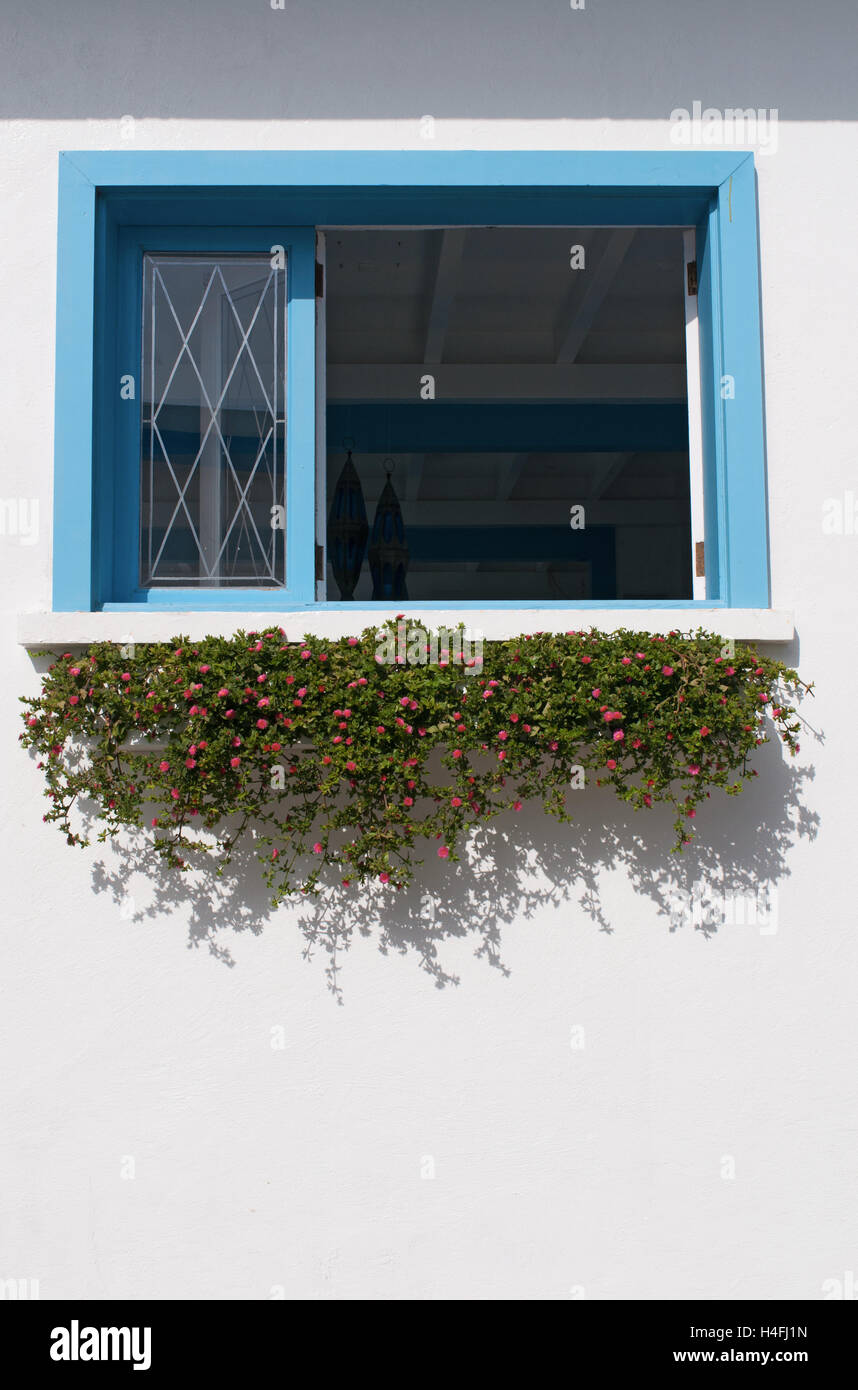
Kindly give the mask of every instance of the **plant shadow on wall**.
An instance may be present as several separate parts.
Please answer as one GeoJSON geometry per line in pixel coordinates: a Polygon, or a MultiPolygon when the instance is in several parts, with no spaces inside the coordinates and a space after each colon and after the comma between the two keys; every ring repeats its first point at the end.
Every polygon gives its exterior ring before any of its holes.
{"type": "Polygon", "coordinates": [[[810,689],[781,663],[704,634],[573,633],[496,642],[466,676],[442,647],[438,666],[385,658],[374,631],[341,642],[289,644],[275,631],[125,650],[101,643],[83,655],[62,654],[44,675],[41,697],[26,699],[24,743],[40,753],[51,807],[44,819],[57,823],[71,844],[86,845],[92,832],[111,845],[112,859],[93,868],[94,889],[111,894],[129,925],[180,911],[189,922],[190,940],[231,965],[230,932],[260,932],[286,900],[295,908],[279,918],[303,933],[307,956],[325,955],[330,986],[340,998],[339,964],[356,936],[374,936],[383,952],[412,953],[440,987],[458,980],[444,965],[443,943],[473,938],[476,954],[503,971],[500,936],[505,925],[569,903],[606,933],[616,929],[601,898],[602,874],[617,869],[663,913],[672,930],[685,924],[707,936],[731,920],[741,929],[774,930],[771,889],[788,872],[787,851],[797,837],[814,837],[818,818],[802,805],[803,786],[813,770],[788,763],[768,736],[775,731],[793,753],[803,721],[794,707],[810,689]],[[138,908],[129,887],[140,872],[147,877],[146,905],[138,908]],[[693,834],[698,809],[707,814],[699,836],[693,834]]]}
{"type": "Polygon", "coordinates": [[[258,869],[249,845],[235,858],[231,879],[216,881],[212,874],[177,875],[159,867],[149,879],[150,900],[139,908],[130,906],[127,888],[140,864],[140,846],[114,845],[111,863],[97,862],[92,877],[95,892],[109,893],[130,928],[175,913],[188,921],[189,946],[207,949],[227,965],[235,964],[228,940],[233,932],[257,934],[280,925],[302,932],[306,959],[324,958],[329,987],[343,1001],[339,971],[355,938],[375,938],[380,952],[413,956],[440,988],[460,981],[444,967],[444,943],[473,939],[475,956],[508,975],[502,956],[502,929],[548,908],[569,906],[569,930],[586,921],[621,939],[630,922],[610,918],[602,900],[601,875],[613,870],[625,875],[637,894],[655,904],[669,931],[694,930],[707,939],[734,922],[738,931],[774,930],[772,888],[789,875],[788,852],[798,838],[815,839],[819,817],[802,805],[803,784],[813,779],[813,769],[786,765],[775,747],[762,750],[760,780],[746,790],[740,803],[714,805],[708,823],[682,857],[671,857],[668,817],[658,813],[643,826],[633,812],[624,811],[604,789],[581,789],[574,825],[554,826],[534,806],[513,822],[474,832],[459,865],[431,863],[431,846],[410,887],[392,896],[370,887],[348,897],[332,892],[310,902],[273,909],[259,882],[258,869]]]}

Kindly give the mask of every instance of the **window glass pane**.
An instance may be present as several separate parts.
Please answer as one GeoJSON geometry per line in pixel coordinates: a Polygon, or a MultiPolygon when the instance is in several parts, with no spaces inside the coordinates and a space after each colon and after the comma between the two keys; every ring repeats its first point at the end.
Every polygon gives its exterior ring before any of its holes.
{"type": "Polygon", "coordinates": [[[141,476],[141,581],[144,586],[275,587],[285,584],[285,504],[286,342],[285,271],[272,269],[268,256],[147,255],[144,260],[141,476]]]}
{"type": "MultiPolygon", "coordinates": [[[[332,231],[327,234],[327,400],[328,500],[334,524],[328,531],[328,598],[340,599],[342,590],[332,559],[348,552],[347,528],[337,520],[337,488],[348,449],[363,492],[370,530],[388,475],[401,512],[407,556],[405,592],[382,594],[373,579],[369,546],[352,597],[422,600],[666,600],[692,597],[692,577],[683,230],[679,228],[474,228],[332,231]]],[[[386,573],[395,573],[400,560],[394,546],[386,573]]]]}

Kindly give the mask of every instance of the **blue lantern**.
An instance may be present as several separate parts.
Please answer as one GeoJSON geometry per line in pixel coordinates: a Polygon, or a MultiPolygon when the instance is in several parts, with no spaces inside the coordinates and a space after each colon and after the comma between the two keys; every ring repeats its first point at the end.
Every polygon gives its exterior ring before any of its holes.
{"type": "Polygon", "coordinates": [[[409,560],[409,553],[400,504],[391,482],[392,460],[386,460],[391,466],[387,471],[387,480],[378,502],[373,523],[368,555],[373,584],[372,600],[407,600],[406,576],[409,560]]]}
{"type": "Polygon", "coordinates": [[[352,600],[360,574],[369,530],[365,503],[359,477],[352,461],[352,451],[348,448],[346,460],[335,488],[328,519],[327,534],[327,551],[342,600],[352,600]]]}

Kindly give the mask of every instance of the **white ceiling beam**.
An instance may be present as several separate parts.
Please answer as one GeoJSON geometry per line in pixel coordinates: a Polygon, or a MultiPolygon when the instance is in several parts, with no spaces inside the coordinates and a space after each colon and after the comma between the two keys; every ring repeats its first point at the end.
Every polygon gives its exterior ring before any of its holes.
{"type": "Polygon", "coordinates": [[[441,244],[430,299],[424,350],[424,362],[428,364],[438,364],[442,361],[445,341],[457,286],[467,230],[463,228],[446,228],[441,234],[441,244]]]}
{"type": "Polygon", "coordinates": [[[556,334],[557,350],[556,359],[558,363],[573,364],[615,279],[618,270],[635,236],[635,228],[622,228],[606,233],[604,248],[594,268],[569,272],[575,277],[556,334]]]}
{"type": "Polygon", "coordinates": [[[405,526],[451,527],[479,525],[483,527],[518,525],[525,526],[543,525],[566,526],[570,525],[570,506],[581,503],[585,506],[585,525],[647,526],[687,524],[689,519],[689,500],[665,498],[652,500],[589,501],[570,489],[568,493],[556,499],[522,502],[453,499],[449,501],[424,501],[414,505],[403,503],[405,526]]]}
{"type": "MultiPolygon", "coordinates": [[[[435,400],[494,400],[685,401],[687,388],[685,364],[536,364],[486,363],[439,365],[434,368],[435,400]]],[[[328,400],[419,400],[420,380],[426,373],[425,363],[328,364],[328,400]]]]}

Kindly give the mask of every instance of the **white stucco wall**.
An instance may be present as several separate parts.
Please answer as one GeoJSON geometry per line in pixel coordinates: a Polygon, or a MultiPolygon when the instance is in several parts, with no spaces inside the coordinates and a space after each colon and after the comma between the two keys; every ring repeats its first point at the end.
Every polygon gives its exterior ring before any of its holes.
{"type": "Polygon", "coordinates": [[[359,1297],[818,1298],[858,1265],[856,1185],[856,914],[853,902],[856,536],[822,534],[823,501],[855,486],[855,327],[858,317],[852,238],[858,207],[853,4],[685,5],[589,0],[581,12],[558,0],[403,7],[391,0],[271,10],[267,0],[69,4],[25,9],[1,0],[9,42],[0,61],[0,296],[4,325],[2,498],[38,498],[41,524],[34,544],[0,536],[3,878],[0,1278],[38,1279],[42,1297],[359,1297]],[[340,1006],[328,986],[323,943],[309,953],[296,909],[265,918],[259,888],[242,879],[214,913],[175,898],[109,847],[73,852],[43,823],[40,775],[18,747],[18,695],[37,689],[37,668],[15,639],[17,613],[49,607],[57,154],[63,148],[388,148],[425,150],[418,118],[435,116],[434,148],[671,149],[668,113],[697,99],[712,107],[779,108],[778,151],[758,157],[773,606],[795,611],[796,643],[777,649],[818,685],[806,712],[825,740],[806,735],[797,767],[784,767],[778,748],[762,749],[760,779],[738,802],[712,803],[685,868],[689,880],[720,864],[729,893],[777,884],[777,927],[671,928],[664,908],[671,836],[665,817],[630,818],[604,794],[582,793],[577,828],[561,831],[534,809],[498,847],[493,878],[433,863],[417,895],[367,913],[339,958],[340,1006]],[[420,890],[437,894],[444,921],[429,970],[421,967],[420,890]],[[128,893],[143,920],[126,919],[128,893]]]}

